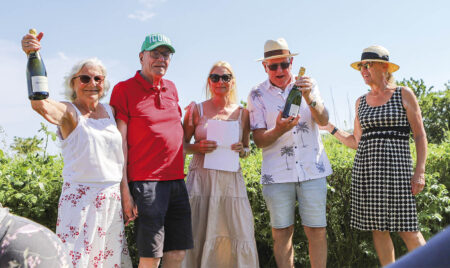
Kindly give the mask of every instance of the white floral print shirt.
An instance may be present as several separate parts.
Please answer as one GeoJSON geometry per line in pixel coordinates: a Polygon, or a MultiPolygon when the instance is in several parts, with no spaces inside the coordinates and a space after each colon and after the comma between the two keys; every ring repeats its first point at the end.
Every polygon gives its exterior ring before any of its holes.
{"type": "MultiPolygon", "coordinates": [[[[267,184],[278,183],[299,182],[314,179],[322,178],[332,174],[331,166],[325,152],[319,132],[318,125],[314,122],[309,107],[303,97],[300,109],[300,119],[298,124],[291,130],[284,134],[270,146],[262,149],[263,159],[261,174],[261,184],[267,184]]],[[[285,102],[294,83],[291,83],[284,91],[277,87],[271,84],[268,79],[262,83],[255,86],[251,91],[248,97],[248,109],[250,113],[250,126],[251,130],[260,129],[270,129],[274,128],[279,111],[283,111],[285,102]]],[[[314,85],[311,93],[314,100],[318,103],[323,103],[317,84],[314,80],[314,85]]]]}

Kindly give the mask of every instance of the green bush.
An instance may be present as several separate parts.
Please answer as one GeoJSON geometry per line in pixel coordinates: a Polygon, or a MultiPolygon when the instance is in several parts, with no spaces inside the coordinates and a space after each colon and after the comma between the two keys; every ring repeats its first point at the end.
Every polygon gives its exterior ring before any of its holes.
{"type": "Polygon", "coordinates": [[[44,157],[38,154],[29,154],[22,156],[17,156],[12,158],[8,157],[0,149],[0,204],[5,207],[9,207],[12,213],[31,219],[44,225],[55,231],[58,203],[62,182],[61,173],[63,164],[61,158],[56,156],[48,156],[44,157]]]}
{"type": "MultiPolygon", "coordinates": [[[[0,203],[10,208],[13,213],[32,219],[54,230],[56,221],[58,201],[62,182],[61,174],[62,168],[62,159],[58,156],[46,156],[42,143],[43,139],[37,142],[26,139],[18,140],[14,148],[23,148],[14,156],[9,156],[0,150],[0,203]],[[22,141],[32,145],[32,153],[23,150],[24,146],[22,141]]],[[[331,136],[327,135],[323,138],[326,151],[332,165],[333,173],[328,179],[327,211],[328,263],[330,267],[354,267],[379,266],[373,245],[370,232],[361,232],[349,228],[350,188],[351,172],[355,151],[344,146],[331,136]]],[[[427,240],[450,223],[450,202],[448,190],[449,182],[450,144],[448,139],[439,145],[429,144],[426,177],[427,182],[424,191],[416,197],[419,214],[420,229],[427,240]]],[[[261,153],[260,149],[252,148],[252,153],[248,158],[241,160],[242,168],[246,182],[248,195],[253,212],[255,225],[255,235],[261,267],[276,267],[272,249],[272,240],[269,214],[265,205],[260,185],[261,153]]],[[[309,266],[308,245],[300,220],[297,214],[295,224],[294,238],[295,262],[296,267],[309,266]]],[[[126,229],[130,253],[136,266],[137,263],[136,249],[132,223],[126,229]]],[[[406,252],[406,248],[398,235],[392,235],[398,257],[406,252]]],[[[186,168],[190,160],[188,156],[186,163],[186,168]]],[[[415,154],[414,145],[411,153],[415,154]]]]}

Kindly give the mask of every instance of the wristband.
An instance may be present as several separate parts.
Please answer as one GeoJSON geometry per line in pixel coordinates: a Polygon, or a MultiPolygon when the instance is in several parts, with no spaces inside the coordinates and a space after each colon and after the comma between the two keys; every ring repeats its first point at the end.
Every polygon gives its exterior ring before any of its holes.
{"type": "Polygon", "coordinates": [[[242,155],[240,152],[239,155],[242,159],[243,158],[247,157],[250,153],[250,148],[248,147],[244,147],[243,150],[242,155]]]}
{"type": "Polygon", "coordinates": [[[332,136],[333,135],[338,131],[338,130],[337,126],[336,128],[335,126],[334,129],[330,132],[332,136]]]}

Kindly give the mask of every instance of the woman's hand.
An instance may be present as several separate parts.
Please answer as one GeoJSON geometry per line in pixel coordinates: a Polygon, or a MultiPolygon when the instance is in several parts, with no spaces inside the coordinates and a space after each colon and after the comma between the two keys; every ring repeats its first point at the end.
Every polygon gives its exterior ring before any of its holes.
{"type": "Polygon", "coordinates": [[[37,36],[31,35],[33,34],[28,34],[23,37],[21,42],[23,51],[27,54],[31,53],[29,52],[38,51],[41,47],[40,42],[41,38],[42,40],[43,34],[41,31],[37,36]]]}
{"type": "Polygon", "coordinates": [[[128,187],[126,177],[122,179],[120,190],[121,192],[121,199],[123,214],[124,221],[126,226],[132,221],[134,221],[138,216],[138,212],[137,205],[136,205],[128,187]]]}
{"type": "Polygon", "coordinates": [[[196,151],[202,154],[210,153],[214,151],[217,147],[217,143],[215,141],[205,140],[201,140],[197,143],[196,144],[197,149],[196,151]]]}
{"type": "Polygon", "coordinates": [[[239,153],[244,152],[244,147],[242,143],[243,142],[239,142],[231,145],[231,150],[232,150],[239,153]]]}
{"type": "Polygon", "coordinates": [[[132,221],[134,221],[138,216],[138,211],[137,206],[134,202],[133,197],[132,199],[131,195],[127,198],[122,197],[123,217],[124,217],[125,225],[126,226],[132,221]]]}
{"type": "Polygon", "coordinates": [[[411,179],[411,190],[413,195],[416,195],[420,193],[424,188],[425,184],[425,180],[424,173],[419,173],[415,172],[411,179]]]}

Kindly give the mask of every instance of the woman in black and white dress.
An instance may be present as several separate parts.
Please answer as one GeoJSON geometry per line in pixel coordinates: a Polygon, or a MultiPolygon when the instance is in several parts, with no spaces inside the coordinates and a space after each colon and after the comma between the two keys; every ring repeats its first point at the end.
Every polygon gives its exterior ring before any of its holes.
{"type": "Polygon", "coordinates": [[[350,64],[353,68],[360,71],[365,83],[370,86],[370,91],[358,99],[356,103],[356,115],[353,134],[338,129],[330,123],[325,128],[346,146],[357,150],[352,173],[351,196],[351,227],[361,230],[372,231],[374,243],[380,262],[383,266],[395,261],[394,247],[389,232],[398,232],[410,251],[426,243],[418,227],[416,204],[414,196],[423,190],[425,183],[424,177],[427,146],[427,141],[419,105],[413,91],[406,87],[400,87],[396,85],[392,73],[399,69],[399,66],[389,61],[389,52],[381,46],[372,46],[364,49],[360,61],[350,64]],[[417,152],[417,164],[414,172],[412,172],[412,161],[409,144],[409,135],[411,129],[413,134],[417,152]]]}

